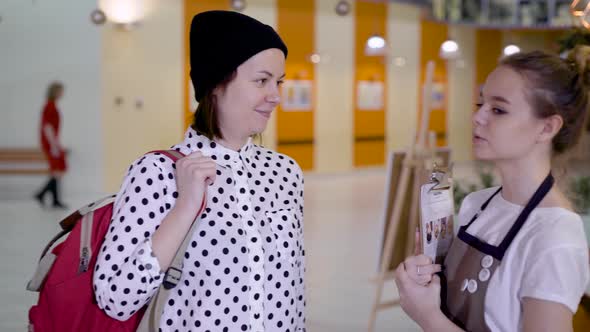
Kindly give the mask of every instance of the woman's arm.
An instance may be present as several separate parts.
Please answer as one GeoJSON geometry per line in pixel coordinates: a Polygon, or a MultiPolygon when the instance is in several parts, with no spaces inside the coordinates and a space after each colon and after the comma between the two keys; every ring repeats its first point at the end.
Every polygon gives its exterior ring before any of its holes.
{"type": "Polygon", "coordinates": [[[458,327],[446,317],[443,313],[439,311],[436,315],[425,321],[421,327],[424,332],[463,332],[465,331],[458,327]]]}
{"type": "Polygon", "coordinates": [[[523,300],[523,331],[526,332],[558,332],[566,332],[573,331],[572,321],[573,319],[573,314],[565,305],[555,302],[525,297],[523,300]]]}
{"type": "Polygon", "coordinates": [[[195,152],[179,160],[176,164],[176,177],[178,193],[178,198],[174,207],[172,210],[155,231],[152,238],[152,246],[153,252],[158,260],[160,268],[164,271],[168,269],[185,237],[189,231],[193,222],[197,216],[198,209],[203,206],[208,184],[212,184],[216,176],[216,164],[211,158],[203,156],[200,152],[195,152]]]}
{"type": "Polygon", "coordinates": [[[298,330],[295,332],[305,331],[305,324],[306,320],[305,311],[306,302],[305,289],[305,258],[304,235],[304,182],[302,173],[301,171],[297,173],[299,178],[299,194],[296,198],[298,202],[295,214],[299,224],[298,235],[299,258],[297,263],[298,265],[299,275],[296,281],[296,306],[298,313],[298,330]]]}
{"type": "Polygon", "coordinates": [[[50,144],[50,152],[52,156],[57,158],[62,150],[62,149],[56,134],[53,128],[49,124],[45,124],[43,127],[43,133],[47,139],[50,144]]]}
{"type": "Polygon", "coordinates": [[[151,297],[162,282],[162,274],[157,259],[153,256],[151,237],[158,226],[170,211],[175,202],[176,190],[173,180],[167,178],[172,173],[171,160],[160,161],[156,155],[148,155],[135,161],[130,168],[115,202],[113,209],[112,221],[98,256],[93,277],[94,290],[98,306],[110,316],[123,321],[127,319],[140,309],[151,297]]]}
{"type": "Polygon", "coordinates": [[[400,304],[405,313],[426,332],[459,332],[464,331],[453,323],[444,315],[440,309],[440,278],[436,275],[432,275],[432,281],[426,285],[422,285],[411,279],[404,263],[401,263],[395,272],[395,281],[398,289],[400,300],[400,304]]]}
{"type": "Polygon", "coordinates": [[[163,281],[163,273],[169,266],[192,223],[202,202],[205,178],[213,180],[215,173],[215,163],[210,159],[199,158],[200,153],[195,153],[178,161],[175,172],[171,160],[157,155],[151,154],[141,158],[132,165],[115,202],[112,222],[98,257],[93,277],[94,289],[98,305],[111,317],[121,320],[126,320],[148,302],[163,281]],[[201,185],[194,185],[201,180],[201,185]]]}

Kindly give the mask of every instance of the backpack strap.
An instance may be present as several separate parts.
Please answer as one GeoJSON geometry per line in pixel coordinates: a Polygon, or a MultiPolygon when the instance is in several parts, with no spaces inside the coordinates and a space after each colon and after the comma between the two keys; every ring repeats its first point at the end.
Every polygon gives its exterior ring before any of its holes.
{"type": "Polygon", "coordinates": [[[164,155],[170,159],[175,163],[180,159],[186,156],[181,152],[180,151],[174,150],[170,149],[172,150],[156,150],[148,152],[147,154],[154,153],[159,153],[164,155]]]}
{"type": "MultiPolygon", "coordinates": [[[[164,307],[168,300],[169,295],[172,290],[178,283],[181,280],[184,255],[192,238],[192,235],[196,230],[198,224],[197,220],[206,207],[207,196],[206,191],[202,202],[194,220],[182,243],[179,247],[172,262],[166,272],[162,283],[156,293],[152,298],[136,331],[139,332],[153,332],[158,331],[160,320],[164,307]]],[[[167,151],[155,151],[166,155],[175,161],[184,155],[177,151],[173,150],[167,151]]]]}
{"type": "MultiPolygon", "coordinates": [[[[91,244],[92,226],[94,218],[94,211],[109,204],[114,203],[116,195],[109,195],[77,210],[62,220],[59,224],[62,229],[45,247],[40,257],[37,269],[33,277],[26,287],[31,291],[39,291],[45,278],[57,257],[49,251],[53,245],[72,230],[80,220],[81,224],[80,249],[80,257],[78,273],[86,272],[92,255],[91,244]]],[[[173,288],[180,279],[182,272],[182,259],[191,237],[188,234],[192,234],[195,224],[194,222],[182,245],[177,252],[175,259],[167,271],[165,280],[169,279],[168,285],[173,288]],[[178,275],[178,279],[175,283],[173,277],[178,275]],[[180,248],[185,248],[181,251],[180,248]]],[[[176,150],[155,150],[147,153],[160,153],[175,162],[186,155],[176,150]]],[[[197,216],[199,216],[205,208],[206,196],[205,196],[197,216]]]]}

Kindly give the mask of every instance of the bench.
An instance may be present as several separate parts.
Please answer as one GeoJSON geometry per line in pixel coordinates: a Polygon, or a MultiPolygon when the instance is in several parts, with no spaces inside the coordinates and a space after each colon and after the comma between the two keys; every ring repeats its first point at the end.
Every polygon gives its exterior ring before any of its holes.
{"type": "Polygon", "coordinates": [[[49,168],[45,156],[41,150],[37,148],[10,148],[0,147],[0,175],[32,175],[49,174],[49,168]]]}

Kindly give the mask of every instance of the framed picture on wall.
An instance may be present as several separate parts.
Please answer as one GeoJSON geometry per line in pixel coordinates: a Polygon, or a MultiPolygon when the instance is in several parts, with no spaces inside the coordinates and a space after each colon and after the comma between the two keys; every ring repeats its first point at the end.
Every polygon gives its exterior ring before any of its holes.
{"type": "Polygon", "coordinates": [[[445,89],[445,84],[441,82],[433,82],[431,88],[431,109],[445,109],[446,98],[445,89]]]}
{"type": "Polygon", "coordinates": [[[281,96],[282,102],[282,110],[287,111],[312,111],[312,80],[285,80],[282,86],[281,96]]]}
{"type": "Polygon", "coordinates": [[[384,86],[383,82],[377,81],[358,81],[357,86],[357,109],[364,111],[381,111],[384,107],[384,86]]]}

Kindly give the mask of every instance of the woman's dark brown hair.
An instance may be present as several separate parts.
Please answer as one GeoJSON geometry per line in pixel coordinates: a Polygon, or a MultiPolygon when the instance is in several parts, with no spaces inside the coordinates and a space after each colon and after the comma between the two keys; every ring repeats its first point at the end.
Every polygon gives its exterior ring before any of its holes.
{"type": "Polygon", "coordinates": [[[55,81],[57,82],[52,82],[49,86],[47,90],[46,97],[48,101],[55,101],[59,93],[63,91],[63,84],[60,82],[55,81]]]}
{"type": "Polygon", "coordinates": [[[567,60],[562,59],[557,56],[538,51],[526,53],[518,53],[501,60],[500,65],[510,68],[518,73],[524,78],[528,88],[526,94],[531,106],[537,117],[542,118],[558,115],[563,119],[563,125],[561,129],[553,139],[552,144],[553,152],[559,155],[577,144],[582,133],[588,112],[588,90],[590,86],[590,46],[578,46],[570,52],[567,60]]]}
{"type": "MultiPolygon", "coordinates": [[[[195,112],[191,126],[196,132],[202,134],[212,141],[216,138],[222,139],[223,137],[219,126],[217,104],[216,98],[212,90],[209,90],[199,103],[195,112]]],[[[230,82],[235,78],[237,71],[234,71],[227,76],[217,87],[224,90],[230,82]]]]}

